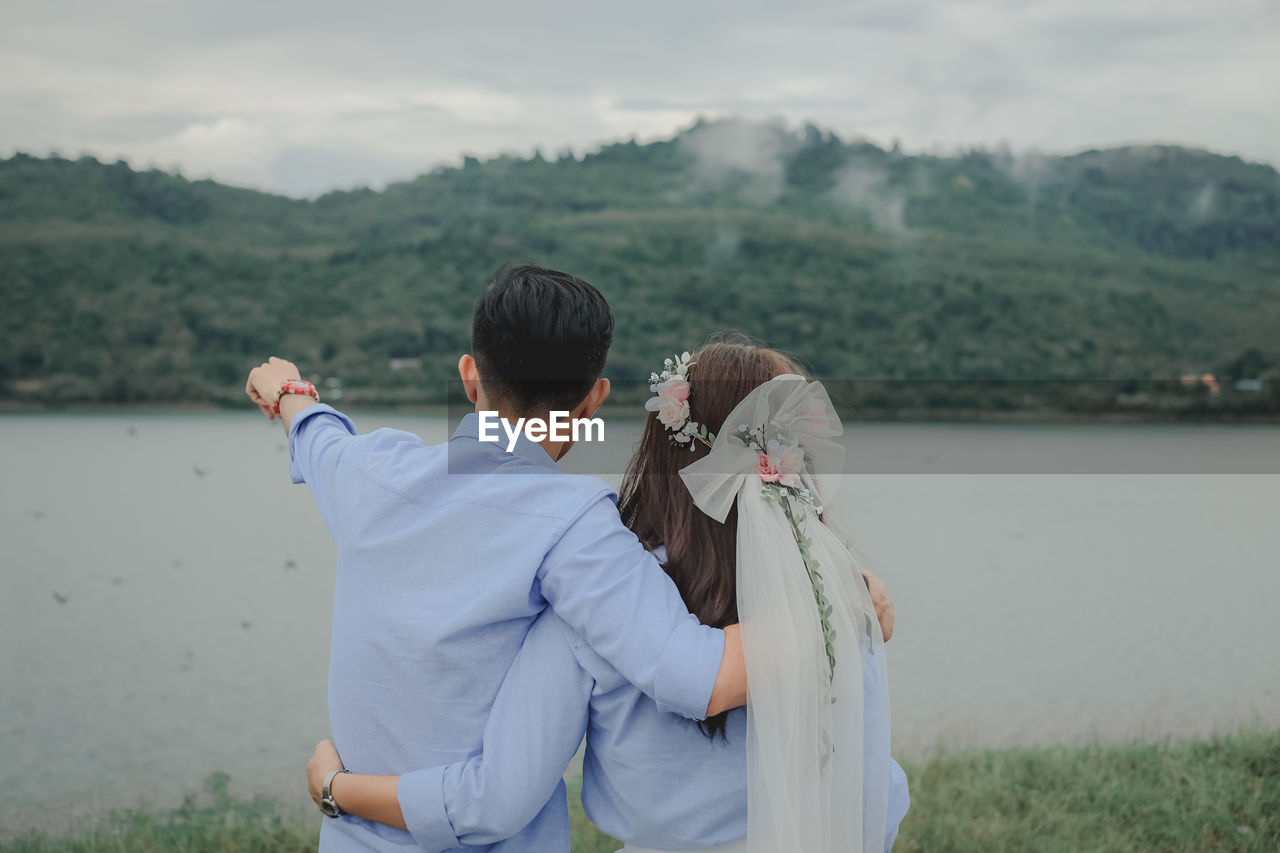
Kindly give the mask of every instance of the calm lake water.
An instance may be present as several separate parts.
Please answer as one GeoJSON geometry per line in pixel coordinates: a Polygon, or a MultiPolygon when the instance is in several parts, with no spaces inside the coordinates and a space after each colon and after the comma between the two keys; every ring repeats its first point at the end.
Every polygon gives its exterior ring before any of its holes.
{"type": "MultiPolygon", "coordinates": [[[[916,756],[936,745],[993,745],[1159,737],[1280,724],[1280,429],[1269,427],[1083,427],[899,425],[851,425],[849,474],[836,512],[890,586],[898,614],[897,635],[888,648],[896,753],[916,756]]],[[[309,807],[300,780],[314,742],[328,733],[325,691],[334,552],[306,488],[289,484],[283,433],[254,414],[134,414],[0,417],[0,755],[6,757],[0,825],[10,830],[52,824],[119,804],[173,805],[214,769],[230,772],[237,793],[272,792],[309,807]]],[[[565,468],[616,477],[637,433],[636,424],[610,422],[606,447],[581,446],[565,461],[565,468]]],[[[361,414],[361,429],[392,425],[441,441],[449,429],[444,419],[361,414]]]]}

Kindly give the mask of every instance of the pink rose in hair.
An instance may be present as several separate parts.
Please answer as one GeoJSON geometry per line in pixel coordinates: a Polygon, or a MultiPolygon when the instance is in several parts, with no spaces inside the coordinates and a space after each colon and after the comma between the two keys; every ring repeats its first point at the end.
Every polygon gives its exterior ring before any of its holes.
{"type": "Polygon", "coordinates": [[[681,426],[689,418],[689,407],[687,402],[668,396],[662,396],[657,411],[657,416],[660,422],[669,429],[675,429],[681,426]]]}
{"type": "Polygon", "coordinates": [[[680,402],[686,401],[690,394],[690,385],[686,380],[676,377],[669,379],[657,386],[657,390],[660,396],[668,397],[680,402]]]}
{"type": "Polygon", "coordinates": [[[678,377],[674,377],[659,384],[652,385],[651,388],[657,395],[645,402],[645,410],[657,413],[658,420],[667,428],[674,429],[682,425],[689,417],[689,407],[687,402],[690,392],[690,387],[687,381],[678,377]]]}
{"type": "Polygon", "coordinates": [[[778,482],[781,478],[781,474],[776,465],[769,455],[763,452],[758,452],[757,474],[763,482],[778,482]]]}
{"type": "Polygon", "coordinates": [[[767,452],[758,453],[757,473],[763,482],[779,482],[785,486],[798,487],[800,483],[799,475],[804,467],[804,453],[797,447],[784,447],[776,440],[770,440],[767,445],[767,452]]]}

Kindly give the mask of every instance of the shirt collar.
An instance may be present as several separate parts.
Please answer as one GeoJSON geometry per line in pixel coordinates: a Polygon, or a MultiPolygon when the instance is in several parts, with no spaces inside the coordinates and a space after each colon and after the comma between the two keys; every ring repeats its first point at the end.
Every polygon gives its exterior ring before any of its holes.
{"type": "MultiPolygon", "coordinates": [[[[471,439],[484,446],[490,446],[500,453],[506,453],[506,445],[509,440],[504,429],[499,427],[500,443],[479,442],[479,417],[476,412],[465,414],[451,438],[456,439],[462,438],[471,439]]],[[[541,445],[528,439],[522,430],[510,455],[518,456],[536,465],[557,470],[556,463],[541,445]]]]}

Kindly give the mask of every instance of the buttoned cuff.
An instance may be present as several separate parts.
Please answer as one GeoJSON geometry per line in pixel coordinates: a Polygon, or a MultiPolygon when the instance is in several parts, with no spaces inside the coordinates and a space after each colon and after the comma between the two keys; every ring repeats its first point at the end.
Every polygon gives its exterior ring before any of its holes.
{"type": "Polygon", "coordinates": [[[357,435],[357,430],[353,421],[346,415],[326,404],[318,403],[305,408],[295,416],[290,425],[290,429],[287,437],[290,453],[290,459],[289,472],[293,483],[300,484],[305,482],[304,476],[297,463],[299,434],[302,425],[315,416],[325,414],[333,416],[342,425],[346,432],[352,435],[357,435]]]}
{"type": "Polygon", "coordinates": [[[723,631],[698,624],[692,618],[682,622],[668,640],[658,664],[654,699],[660,710],[675,713],[694,720],[704,720],[723,658],[725,641],[723,631]]]}
{"type": "Polygon", "coordinates": [[[443,784],[446,765],[414,771],[401,775],[397,784],[397,798],[408,830],[420,848],[431,853],[448,850],[461,846],[445,809],[443,784]]]}

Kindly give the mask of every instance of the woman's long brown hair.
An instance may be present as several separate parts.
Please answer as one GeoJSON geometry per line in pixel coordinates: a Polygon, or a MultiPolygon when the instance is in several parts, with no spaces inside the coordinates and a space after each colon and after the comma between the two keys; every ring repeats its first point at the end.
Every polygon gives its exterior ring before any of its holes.
{"type": "MultiPolygon", "coordinates": [[[[737,506],[732,507],[723,525],[698,510],[677,471],[707,454],[708,448],[695,440],[693,449],[670,442],[670,433],[653,414],[649,416],[636,453],[630,461],[621,482],[619,504],[622,520],[650,550],[663,545],[668,553],[664,568],[675,583],[688,609],[704,624],[720,628],[738,622],[736,599],[736,556],[737,506]]],[[[689,402],[691,419],[718,435],[724,430],[726,417],[752,390],[780,374],[804,372],[794,361],[778,351],[759,346],[744,336],[716,337],[692,355],[689,402]]],[[[727,714],[720,714],[698,725],[707,736],[723,734],[727,714]]]]}

